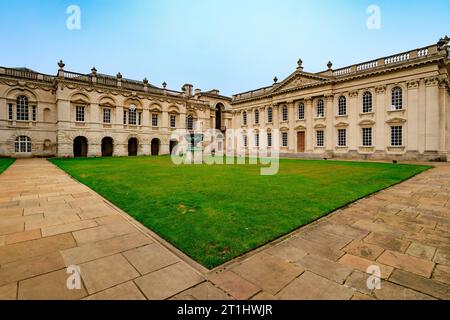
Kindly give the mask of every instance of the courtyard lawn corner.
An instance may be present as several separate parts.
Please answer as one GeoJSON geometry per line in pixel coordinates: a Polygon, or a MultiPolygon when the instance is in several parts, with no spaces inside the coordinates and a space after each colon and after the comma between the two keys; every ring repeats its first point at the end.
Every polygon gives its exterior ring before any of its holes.
{"type": "Polygon", "coordinates": [[[75,159],[55,159],[51,161],[76,179],[94,190],[207,268],[214,268],[234,258],[295,230],[339,208],[375,192],[405,180],[431,167],[427,166],[382,163],[325,161],[312,161],[288,159],[280,160],[279,174],[272,176],[260,176],[260,165],[174,165],[169,156],[157,157],[105,158],[75,159]]]}
{"type": "Polygon", "coordinates": [[[15,159],[9,158],[0,158],[0,174],[4,172],[7,168],[15,162],[15,159]]]}

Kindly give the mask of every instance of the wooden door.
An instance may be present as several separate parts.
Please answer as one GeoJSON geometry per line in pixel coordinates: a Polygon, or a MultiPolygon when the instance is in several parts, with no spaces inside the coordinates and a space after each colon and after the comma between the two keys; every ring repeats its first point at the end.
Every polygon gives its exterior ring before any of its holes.
{"type": "Polygon", "coordinates": [[[299,132],[297,132],[297,152],[304,153],[305,151],[305,132],[303,131],[299,132]]]}

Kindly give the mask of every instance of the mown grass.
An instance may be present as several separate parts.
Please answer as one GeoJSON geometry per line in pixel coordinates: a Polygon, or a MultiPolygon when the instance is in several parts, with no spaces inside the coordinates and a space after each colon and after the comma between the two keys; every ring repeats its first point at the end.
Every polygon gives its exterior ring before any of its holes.
{"type": "Polygon", "coordinates": [[[53,163],[118,206],[142,223],[207,268],[212,268],[290,232],[358,199],[409,178],[429,168],[425,166],[380,163],[294,160],[289,159],[281,160],[279,174],[272,176],[260,176],[260,165],[174,165],[169,157],[137,157],[129,158],[53,159],[53,163]]]}
{"type": "Polygon", "coordinates": [[[15,162],[15,159],[7,158],[0,158],[0,174],[2,173],[10,166],[15,162]]]}

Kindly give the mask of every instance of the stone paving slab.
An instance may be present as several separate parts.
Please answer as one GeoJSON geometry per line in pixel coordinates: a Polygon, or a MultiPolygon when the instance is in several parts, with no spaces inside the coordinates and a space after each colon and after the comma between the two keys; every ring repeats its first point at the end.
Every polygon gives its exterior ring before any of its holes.
{"type": "Polygon", "coordinates": [[[43,158],[18,160],[0,176],[0,300],[27,299],[70,299],[107,300],[174,299],[178,300],[209,299],[269,300],[276,299],[334,299],[341,300],[404,299],[411,300],[434,299],[450,299],[450,163],[440,163],[434,168],[407,181],[377,193],[339,210],[272,243],[236,259],[214,270],[208,271],[201,267],[88,188],[73,179],[43,158]],[[67,290],[67,266],[80,266],[82,285],[78,291],[67,290]],[[379,266],[381,273],[381,289],[367,288],[367,281],[371,275],[366,268],[371,266],[379,266]]]}

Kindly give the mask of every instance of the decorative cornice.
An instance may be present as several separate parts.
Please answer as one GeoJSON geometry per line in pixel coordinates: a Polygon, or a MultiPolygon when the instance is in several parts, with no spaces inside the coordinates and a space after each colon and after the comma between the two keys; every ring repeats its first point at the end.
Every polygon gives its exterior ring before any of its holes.
{"type": "Polygon", "coordinates": [[[352,91],[349,92],[349,97],[352,98],[357,98],[359,94],[360,93],[356,90],[352,91]]]}
{"type": "Polygon", "coordinates": [[[425,85],[428,86],[438,86],[439,84],[439,77],[435,76],[427,78],[425,80],[425,85]]]}

